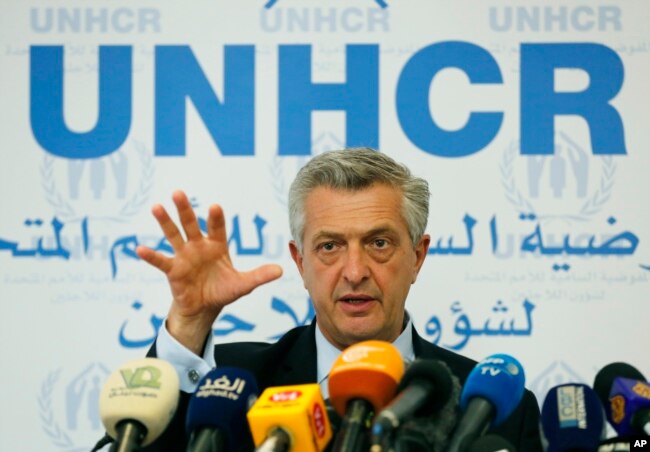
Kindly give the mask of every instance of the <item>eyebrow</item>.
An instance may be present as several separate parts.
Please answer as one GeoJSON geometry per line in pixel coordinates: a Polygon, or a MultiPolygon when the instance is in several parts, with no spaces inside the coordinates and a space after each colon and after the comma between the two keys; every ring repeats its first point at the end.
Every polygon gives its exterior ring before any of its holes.
{"type": "Polygon", "coordinates": [[[315,242],[319,241],[323,239],[329,239],[342,240],[344,239],[344,235],[340,233],[337,233],[324,230],[326,231],[320,231],[312,237],[312,241],[315,242]]]}
{"type": "MultiPolygon", "coordinates": [[[[370,230],[363,234],[363,239],[379,235],[386,234],[396,237],[398,236],[394,228],[387,226],[380,226],[370,230]]],[[[345,240],[345,235],[341,233],[330,231],[324,230],[318,232],[312,237],[312,241],[316,242],[323,239],[345,240]]]]}

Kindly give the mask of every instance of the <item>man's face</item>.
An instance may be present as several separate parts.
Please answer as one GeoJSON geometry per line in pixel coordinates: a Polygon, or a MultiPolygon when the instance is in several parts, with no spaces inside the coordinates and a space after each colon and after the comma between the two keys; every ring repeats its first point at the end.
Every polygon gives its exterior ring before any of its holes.
{"type": "Polygon", "coordinates": [[[340,349],[363,340],[374,339],[392,342],[401,333],[404,316],[404,306],[411,284],[415,281],[428,249],[430,238],[426,234],[416,246],[412,244],[406,223],[401,213],[402,194],[400,190],[380,183],[360,191],[337,190],[325,187],[317,187],[306,197],[304,209],[305,223],[302,255],[294,243],[290,242],[290,249],[308,291],[314,303],[318,324],[325,337],[340,349]]]}

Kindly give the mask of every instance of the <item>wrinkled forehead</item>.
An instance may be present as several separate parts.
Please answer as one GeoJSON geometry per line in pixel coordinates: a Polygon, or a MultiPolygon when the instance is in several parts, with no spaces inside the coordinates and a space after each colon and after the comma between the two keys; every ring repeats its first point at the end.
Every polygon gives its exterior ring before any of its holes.
{"type": "Polygon", "coordinates": [[[323,182],[311,188],[305,195],[305,201],[315,193],[327,191],[334,197],[346,198],[364,194],[371,191],[377,191],[385,196],[389,194],[395,194],[402,198],[403,192],[401,188],[388,182],[379,180],[372,182],[365,182],[352,185],[340,186],[333,182],[323,182]]]}
{"type": "Polygon", "coordinates": [[[360,231],[364,229],[380,227],[402,228],[406,229],[406,224],[402,212],[402,195],[401,190],[386,184],[376,184],[365,189],[358,190],[336,189],[323,186],[312,190],[306,198],[304,206],[305,224],[305,240],[308,234],[312,234],[320,230],[353,230],[360,231]]]}

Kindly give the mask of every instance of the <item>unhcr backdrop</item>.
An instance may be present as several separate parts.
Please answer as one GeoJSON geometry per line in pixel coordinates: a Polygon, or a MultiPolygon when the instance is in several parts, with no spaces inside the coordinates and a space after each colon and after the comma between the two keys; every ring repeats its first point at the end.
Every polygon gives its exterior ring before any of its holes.
{"type": "Polygon", "coordinates": [[[165,278],[134,255],[136,244],[169,250],[149,210],[156,201],[171,209],[171,192],[183,188],[203,219],[211,203],[220,202],[226,211],[231,256],[241,270],[271,261],[283,265],[286,275],[228,308],[213,328],[216,341],[274,340],[290,328],[310,321],[313,311],[288,251],[287,188],[298,170],[313,154],[346,146],[372,146],[406,164],[430,183],[432,194],[428,231],[432,237],[431,252],[407,301],[418,331],[432,342],[477,359],[499,352],[514,355],[525,367],[527,384],[542,402],[549,388],[564,381],[592,383],[596,372],[609,362],[626,361],[650,376],[647,352],[650,275],[650,90],[650,7],[642,1],[595,1],[278,0],[112,1],[4,1],[0,9],[2,116],[0,123],[2,204],[0,225],[2,388],[0,450],[88,450],[103,432],[98,413],[98,393],[107,375],[124,361],[145,355],[171,303],[165,278]]]}

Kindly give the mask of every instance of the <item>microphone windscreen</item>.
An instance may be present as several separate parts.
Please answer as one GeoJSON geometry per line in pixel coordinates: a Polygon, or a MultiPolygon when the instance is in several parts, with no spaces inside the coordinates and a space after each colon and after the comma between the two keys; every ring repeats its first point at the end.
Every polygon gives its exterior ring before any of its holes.
{"type": "Polygon", "coordinates": [[[635,421],[635,417],[642,411],[650,412],[650,385],[646,382],[633,379],[617,377],[613,382],[609,397],[609,412],[611,417],[607,418],[619,435],[623,436],[627,435],[644,434],[642,425],[643,421],[635,421]]]}
{"type": "Polygon", "coordinates": [[[467,378],[461,394],[460,407],[465,412],[470,400],[474,398],[481,398],[490,402],[495,410],[495,415],[491,425],[496,426],[502,423],[514,410],[520,402],[524,392],[525,376],[523,368],[519,362],[511,356],[504,354],[496,354],[488,357],[474,367],[467,378]]]}
{"type": "MultiPolygon", "coordinates": [[[[438,361],[439,364],[447,368],[447,371],[451,377],[451,383],[447,400],[441,407],[425,416],[417,416],[405,422],[399,429],[397,433],[397,441],[400,445],[409,441],[409,438],[418,438],[420,444],[425,444],[424,450],[431,452],[444,452],[451,434],[456,425],[458,416],[458,408],[461,390],[461,385],[459,379],[455,376],[444,362],[438,361]]],[[[411,450],[410,443],[401,450],[411,450]]]]}
{"type": "Polygon", "coordinates": [[[596,393],[587,385],[575,383],[571,383],[556,386],[549,391],[543,403],[540,420],[543,438],[549,452],[557,452],[577,450],[591,451],[596,449],[604,436],[606,427],[602,405],[596,393]]]}
{"type": "Polygon", "coordinates": [[[431,414],[436,411],[446,403],[452,392],[452,375],[447,365],[440,361],[428,359],[417,359],[408,366],[397,388],[399,394],[411,384],[419,380],[425,381],[431,384],[433,388],[428,397],[426,403],[414,414],[418,416],[426,416],[431,414]]]}
{"type": "Polygon", "coordinates": [[[227,436],[228,450],[234,450],[233,446],[246,441],[250,441],[246,413],[258,397],[259,391],[255,377],[247,370],[231,367],[218,367],[207,373],[199,382],[196,390],[189,402],[186,420],[186,430],[188,434],[203,428],[219,429],[227,436]]]}
{"type": "Polygon", "coordinates": [[[609,405],[609,397],[613,382],[615,378],[619,377],[637,380],[645,381],[646,379],[639,370],[627,363],[621,362],[614,362],[603,367],[596,375],[594,381],[593,388],[600,399],[607,412],[609,417],[608,407],[609,405]]]}
{"type": "Polygon", "coordinates": [[[332,432],[325,404],[321,394],[319,383],[273,387],[266,389],[247,414],[248,421],[252,432],[255,445],[259,447],[265,440],[273,429],[279,427],[287,432],[291,441],[291,450],[308,452],[323,450],[331,439],[332,432]]]}
{"type": "Polygon", "coordinates": [[[353,399],[362,399],[368,401],[377,412],[388,404],[395,394],[396,388],[404,373],[404,364],[397,348],[388,342],[372,340],[357,343],[345,349],[334,362],[329,375],[328,384],[330,400],[335,409],[341,416],[345,415],[348,402],[353,399]]]}
{"type": "Polygon", "coordinates": [[[102,422],[108,433],[113,438],[117,438],[118,434],[117,429],[118,424],[123,421],[136,421],[145,427],[146,433],[140,445],[145,446],[151,443],[161,435],[174,415],[178,404],[180,385],[179,377],[173,366],[167,362],[156,358],[142,358],[127,362],[109,376],[100,393],[99,409],[102,422]]]}

